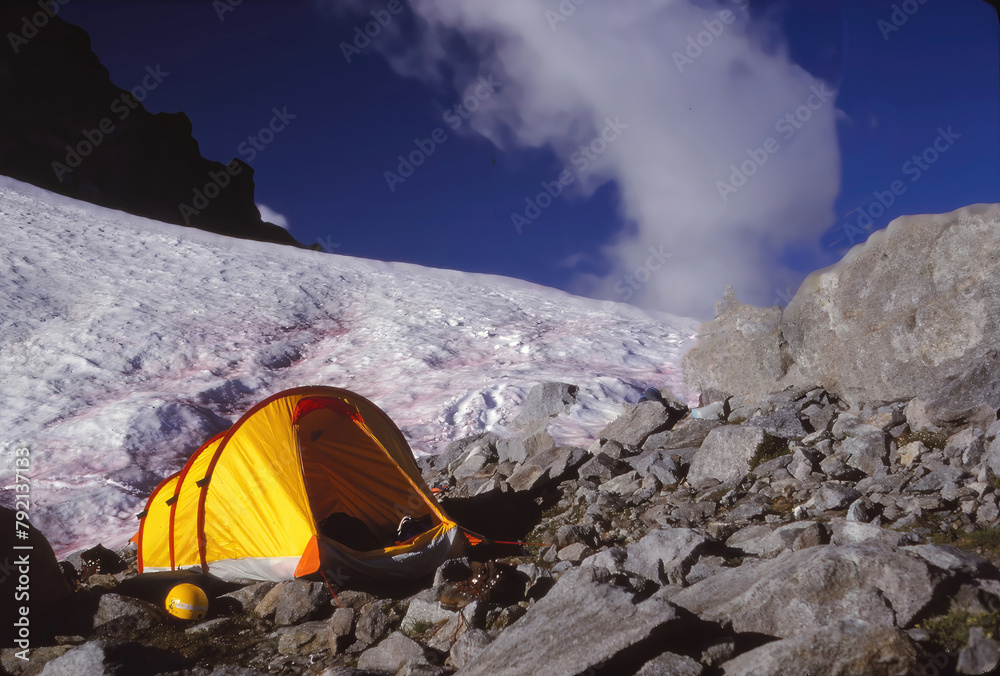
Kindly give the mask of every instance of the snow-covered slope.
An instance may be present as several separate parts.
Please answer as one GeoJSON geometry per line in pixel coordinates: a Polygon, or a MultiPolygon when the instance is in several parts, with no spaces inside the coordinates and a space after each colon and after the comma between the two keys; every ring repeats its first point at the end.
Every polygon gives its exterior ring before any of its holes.
{"type": "Polygon", "coordinates": [[[149,491],[208,436],[228,425],[253,403],[276,391],[303,384],[325,384],[353,389],[376,402],[398,423],[418,453],[436,453],[449,441],[485,429],[498,429],[515,414],[528,388],[537,381],[556,380],[580,385],[580,403],[559,431],[563,443],[584,445],[647,386],[668,386],[684,397],[678,362],[694,338],[697,322],[664,315],[652,316],[625,305],[593,301],[513,279],[377,262],[238,240],[153,221],[75,201],[0,176],[0,258],[0,427],[3,431],[3,504],[12,504],[14,448],[30,448],[33,518],[62,554],[100,542],[118,546],[134,533],[136,514],[149,491]]]}

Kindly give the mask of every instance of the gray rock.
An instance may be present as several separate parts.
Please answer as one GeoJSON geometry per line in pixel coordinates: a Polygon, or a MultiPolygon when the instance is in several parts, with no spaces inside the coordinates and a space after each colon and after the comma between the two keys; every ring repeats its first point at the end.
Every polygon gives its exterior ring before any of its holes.
{"type": "Polygon", "coordinates": [[[585,449],[574,447],[555,447],[549,450],[541,452],[532,456],[527,460],[526,464],[547,470],[548,479],[552,482],[559,482],[568,477],[571,472],[579,468],[589,457],[585,449]]]}
{"type": "Polygon", "coordinates": [[[356,614],[353,609],[346,607],[341,607],[336,609],[327,624],[328,637],[330,650],[335,654],[345,648],[349,638],[352,634],[354,627],[354,622],[356,614]]]}
{"type": "Polygon", "coordinates": [[[364,670],[396,672],[408,664],[427,662],[424,650],[418,643],[399,632],[394,632],[377,645],[364,651],[358,661],[358,668],[364,670]]]}
{"type": "MultiPolygon", "coordinates": [[[[457,612],[443,609],[436,600],[430,600],[418,596],[410,600],[407,610],[401,624],[401,630],[405,633],[412,633],[418,625],[441,625],[453,618],[457,612]]],[[[434,595],[428,595],[431,599],[434,595]]]]}
{"type": "Polygon", "coordinates": [[[569,676],[586,672],[655,635],[661,638],[682,627],[683,621],[674,607],[658,594],[639,602],[625,589],[609,584],[610,574],[596,567],[588,566],[566,571],[550,592],[531,607],[522,618],[502,632],[470,663],[459,672],[463,676],[519,676],[536,672],[544,655],[544,672],[553,676],[569,676]]]}
{"type": "Polygon", "coordinates": [[[534,385],[529,391],[516,418],[511,422],[509,426],[524,429],[531,429],[547,422],[549,418],[553,417],[568,411],[577,400],[578,386],[557,382],[546,382],[534,385]]]}
{"type": "Polygon", "coordinates": [[[745,553],[767,558],[775,556],[786,550],[797,550],[823,543],[826,538],[825,529],[817,522],[803,521],[776,527],[769,525],[756,525],[745,528],[732,535],[726,542],[726,546],[741,550],[745,553]]]}
{"type": "Polygon", "coordinates": [[[640,489],[642,478],[637,472],[631,471],[604,482],[599,486],[598,490],[604,493],[612,493],[624,497],[631,496],[638,493],[640,489]]]}
{"type": "Polygon", "coordinates": [[[781,329],[782,310],[777,307],[763,309],[741,304],[731,288],[727,288],[724,302],[717,304],[715,319],[700,325],[698,343],[681,359],[687,387],[697,391],[714,390],[734,394],[761,396],[781,388],[776,385],[785,375],[791,361],[781,329]]]}
{"type": "Polygon", "coordinates": [[[4,650],[0,654],[0,665],[6,671],[0,672],[15,676],[37,676],[44,668],[46,664],[77,647],[72,645],[59,645],[55,646],[42,646],[32,647],[29,653],[29,658],[25,660],[17,655],[21,652],[17,647],[4,650]]]}
{"type": "Polygon", "coordinates": [[[106,652],[107,648],[103,641],[91,641],[67,652],[63,655],[47,663],[41,672],[42,676],[81,676],[85,674],[89,676],[115,676],[121,671],[115,664],[105,664],[107,656],[106,652]]]}
{"type": "Polygon", "coordinates": [[[687,418],[676,425],[670,430],[650,435],[641,447],[645,450],[669,450],[696,447],[700,447],[710,432],[722,423],[716,420],[704,420],[692,418],[687,418]]]}
{"type": "Polygon", "coordinates": [[[663,653],[644,664],[636,674],[636,676],[701,676],[704,672],[704,667],[690,657],[669,653],[663,653]]]}
{"type": "Polygon", "coordinates": [[[330,648],[328,629],[328,623],[324,621],[310,621],[279,629],[276,633],[279,638],[278,649],[279,653],[289,655],[305,655],[319,652],[330,648]]]}
{"type": "Polygon", "coordinates": [[[848,465],[845,461],[847,456],[838,453],[829,456],[820,461],[820,471],[835,480],[856,480],[865,475],[862,471],[848,465]]]}
{"type": "MultiPolygon", "coordinates": [[[[835,266],[810,274],[783,312],[779,329],[796,364],[789,370],[796,380],[816,382],[850,402],[890,402],[912,398],[937,387],[984,361],[988,352],[1000,342],[1000,307],[995,300],[1000,294],[1000,260],[980,252],[1000,250],[1000,206],[976,204],[945,215],[900,217],[853,249],[835,266]]],[[[968,410],[968,405],[956,402],[955,409],[968,410]]]]}
{"type": "Polygon", "coordinates": [[[668,451],[660,450],[648,450],[626,460],[641,476],[654,476],[664,485],[673,485],[679,481],[681,473],[680,465],[668,451]]]}
{"type": "Polygon", "coordinates": [[[796,636],[769,643],[731,659],[722,665],[725,676],[801,676],[805,674],[864,674],[868,676],[906,676],[917,673],[917,669],[923,665],[922,655],[904,631],[850,618],[838,620],[826,627],[808,630],[796,636]]]}
{"type": "Polygon", "coordinates": [[[883,431],[877,426],[865,423],[860,416],[847,412],[842,412],[837,417],[831,429],[831,433],[835,439],[842,440],[846,438],[851,438],[883,431]]]}
{"type": "Polygon", "coordinates": [[[888,466],[888,454],[887,435],[880,430],[857,436],[850,437],[842,443],[839,452],[846,457],[846,464],[859,470],[871,477],[888,466]]]}
{"type": "Polygon", "coordinates": [[[591,549],[586,544],[577,542],[564,547],[557,552],[557,558],[561,561],[568,561],[572,563],[578,563],[593,553],[591,549]]]}
{"type": "Polygon", "coordinates": [[[461,481],[481,473],[492,463],[497,462],[498,455],[494,446],[482,444],[474,444],[462,458],[460,463],[451,471],[456,481],[461,481]]]}
{"type": "Polygon", "coordinates": [[[325,584],[321,582],[310,582],[302,580],[294,580],[275,588],[279,592],[275,608],[275,624],[279,626],[287,626],[308,620],[314,616],[323,608],[329,606],[332,598],[325,584]]]}
{"type": "Polygon", "coordinates": [[[996,412],[1000,405],[1000,353],[989,351],[950,381],[935,390],[920,397],[925,413],[930,424],[941,427],[951,426],[973,421],[981,421],[990,423],[996,420],[996,412]]]}
{"type": "Polygon", "coordinates": [[[846,517],[847,521],[869,523],[874,517],[871,505],[867,503],[864,498],[857,498],[849,507],[846,517]]]}
{"type": "Polygon", "coordinates": [[[749,473],[752,461],[765,442],[766,436],[763,430],[738,426],[728,425],[712,429],[692,461],[687,480],[694,487],[710,485],[712,480],[723,482],[739,482],[749,473]]]}
{"type": "Polygon", "coordinates": [[[1000,647],[997,642],[985,635],[982,627],[969,627],[969,639],[966,645],[959,654],[956,670],[958,674],[984,674],[993,673],[1000,661],[1000,647]]]}
{"type": "Polygon", "coordinates": [[[748,426],[760,428],[772,436],[787,439],[801,439],[808,434],[794,409],[790,407],[768,414],[757,415],[748,419],[744,424],[748,426]]]}
{"type": "Polygon", "coordinates": [[[246,612],[252,611],[275,586],[275,582],[262,582],[246,586],[229,593],[221,595],[219,599],[231,599],[238,604],[246,612]]]}
{"type": "Polygon", "coordinates": [[[477,658],[493,640],[486,631],[479,629],[470,629],[457,639],[451,649],[449,657],[451,662],[456,669],[461,669],[477,658]]]}
{"type": "Polygon", "coordinates": [[[929,563],[943,570],[953,573],[958,573],[978,578],[1000,578],[1000,573],[994,565],[984,558],[964,549],[948,545],[932,544],[924,544],[904,547],[904,549],[919,556],[929,563]]]}
{"type": "Polygon", "coordinates": [[[813,508],[817,511],[838,510],[848,508],[852,502],[861,497],[861,493],[856,489],[848,485],[829,482],[825,482],[813,497],[813,508]]]}
{"type": "Polygon", "coordinates": [[[757,632],[785,638],[830,626],[845,617],[857,618],[884,627],[907,627],[935,596],[949,576],[918,557],[882,545],[859,544],[855,545],[813,547],[765,561],[750,569],[741,567],[721,572],[674,595],[671,601],[710,621],[729,621],[737,632],[757,632]]]}
{"type": "Polygon", "coordinates": [[[122,632],[138,630],[146,630],[160,623],[162,616],[158,608],[147,602],[134,598],[113,593],[106,593],[101,596],[93,620],[93,628],[100,633],[115,636],[122,632]]]}
{"type": "Polygon", "coordinates": [[[829,524],[831,531],[831,544],[838,545],[869,543],[879,544],[891,547],[898,547],[919,542],[918,536],[909,532],[902,532],[884,528],[875,524],[849,521],[844,519],[832,519],[829,524]]]}
{"type": "Polygon", "coordinates": [[[609,424],[598,435],[598,440],[614,440],[626,447],[639,447],[653,434],[669,429],[679,419],[678,412],[657,401],[645,401],[638,404],[609,424]]]}
{"type": "Polygon", "coordinates": [[[710,547],[710,541],[704,535],[687,528],[665,528],[652,531],[637,541],[630,544],[625,548],[626,556],[623,569],[655,582],[670,584],[683,584],[685,575],[700,555],[710,547]]]}
{"type": "Polygon", "coordinates": [[[616,476],[626,473],[632,469],[626,462],[612,457],[602,452],[599,452],[579,468],[578,473],[580,479],[592,479],[600,482],[607,481],[616,476]]]}
{"type": "Polygon", "coordinates": [[[533,465],[519,465],[512,475],[508,478],[507,482],[515,492],[521,492],[534,493],[550,483],[549,470],[533,465]]]}
{"type": "Polygon", "coordinates": [[[520,433],[506,439],[499,440],[496,444],[498,458],[501,463],[506,462],[523,463],[529,458],[549,450],[555,447],[555,443],[545,427],[536,430],[520,433]]]}
{"type": "Polygon", "coordinates": [[[936,467],[927,475],[907,487],[906,491],[917,493],[940,493],[946,485],[958,483],[965,476],[965,472],[958,468],[945,465],[941,465],[936,467]]]}
{"type": "Polygon", "coordinates": [[[358,616],[355,629],[356,638],[368,644],[374,644],[389,632],[391,626],[398,622],[400,618],[391,601],[387,600],[376,600],[363,608],[358,616]]]}

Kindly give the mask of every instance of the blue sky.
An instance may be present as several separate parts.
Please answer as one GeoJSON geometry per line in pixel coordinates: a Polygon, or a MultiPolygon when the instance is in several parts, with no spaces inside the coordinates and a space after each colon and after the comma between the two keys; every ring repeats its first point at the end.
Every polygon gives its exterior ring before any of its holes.
{"type": "MultiPolygon", "coordinates": [[[[667,240],[642,238],[645,226],[630,208],[634,184],[615,178],[630,175],[628,163],[594,174],[587,190],[559,197],[519,233],[512,220],[543,182],[552,183],[569,164],[558,142],[524,143],[533,130],[520,129],[521,142],[505,140],[502,149],[473,129],[473,121],[445,114],[468,96],[485,70],[475,34],[448,34],[447,58],[410,76],[402,75],[413,42],[426,42],[417,55],[430,53],[420,17],[408,6],[366,47],[346,58],[342,48],[366,22],[365,9],[387,7],[378,0],[353,12],[336,12],[313,0],[245,1],[221,14],[213,2],[140,2],[75,0],[62,8],[63,17],[89,31],[95,49],[116,84],[127,89],[141,82],[146,67],[159,65],[170,75],[143,102],[150,111],[186,112],[204,156],[223,162],[237,156],[254,166],[258,201],[287,217],[294,237],[350,255],[518,277],[550,286],[682,313],[696,312],[653,283],[626,299],[621,280],[641,269],[648,243],[664,241],[676,264],[687,257],[712,257],[711,243],[684,252],[684,240],[693,229],[666,228],[667,240]],[[399,157],[418,149],[417,141],[434,152],[405,181],[388,186],[386,171],[399,171],[399,157]],[[250,154],[247,139],[269,124],[276,109],[295,116],[271,141],[250,154]],[[629,249],[621,242],[637,231],[636,246],[629,249]]],[[[787,44],[788,60],[836,90],[836,114],[828,112],[836,143],[816,193],[830,192],[820,218],[789,203],[776,208],[790,220],[768,245],[769,258],[784,271],[747,287],[744,299],[761,304],[785,301],[805,273],[836,261],[845,250],[899,214],[946,212],[971,203],[1000,201],[1000,45],[996,13],[982,0],[910,0],[912,13],[894,12],[892,1],[751,2],[746,18],[763,53],[787,44]],[[876,195],[893,204],[880,211],[876,195]],[[797,239],[795,218],[806,220],[797,239]]],[[[706,297],[721,298],[726,266],[704,279],[682,269],[660,287],[709,287],[706,297]]],[[[519,85],[507,76],[497,92],[478,91],[498,101],[519,85]]],[[[695,4],[713,16],[732,7],[733,1],[695,4]]],[[[553,28],[562,38],[584,23],[571,17],[553,28]]],[[[772,237],[765,225],[747,230],[748,242],[772,237]]],[[[662,138],[647,126],[628,142],[662,138]]],[[[720,129],[740,110],[718,112],[720,129]]],[[[735,226],[720,231],[727,241],[742,237],[735,226]]],[[[556,12],[559,2],[539,0],[539,6],[556,12]]],[[[691,66],[710,70],[709,56],[691,66]]],[[[762,178],[755,190],[774,190],[762,178]]],[[[741,208],[736,195],[726,208],[741,208]]],[[[724,162],[716,173],[726,180],[724,162]]]]}

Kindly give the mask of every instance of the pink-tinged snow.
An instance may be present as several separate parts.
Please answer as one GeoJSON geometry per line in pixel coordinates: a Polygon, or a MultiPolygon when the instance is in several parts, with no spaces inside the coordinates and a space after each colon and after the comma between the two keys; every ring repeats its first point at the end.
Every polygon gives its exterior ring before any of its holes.
{"type": "Polygon", "coordinates": [[[558,443],[587,447],[598,431],[650,386],[667,386],[685,398],[678,360],[695,339],[695,320],[645,313],[626,305],[591,300],[510,278],[371,261],[275,245],[241,241],[85,204],[0,176],[0,330],[0,425],[3,457],[2,504],[13,505],[15,448],[30,448],[31,516],[61,555],[99,543],[116,548],[133,535],[146,495],[208,437],[236,420],[253,403],[283,389],[310,383],[349,388],[375,401],[398,423],[417,453],[438,453],[449,441],[488,429],[502,434],[532,384],[552,380],[579,385],[579,403],[555,428],[558,443]]]}

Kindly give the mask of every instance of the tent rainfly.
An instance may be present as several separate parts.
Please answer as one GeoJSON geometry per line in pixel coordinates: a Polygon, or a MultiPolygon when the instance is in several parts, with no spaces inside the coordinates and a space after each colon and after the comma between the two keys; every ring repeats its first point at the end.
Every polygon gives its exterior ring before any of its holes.
{"type": "Polygon", "coordinates": [[[343,389],[315,386],[283,391],[257,404],[225,432],[212,438],[193,454],[181,471],[165,479],[149,497],[136,537],[139,573],[193,568],[226,580],[288,580],[327,571],[349,576],[355,574],[382,579],[417,576],[433,571],[460,542],[458,527],[443,511],[421,476],[405,438],[388,416],[364,397],[343,389]],[[406,515],[417,525],[401,540],[397,528],[406,515]],[[367,538],[358,539],[359,528],[367,538]]]}

